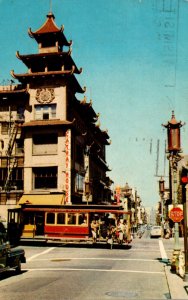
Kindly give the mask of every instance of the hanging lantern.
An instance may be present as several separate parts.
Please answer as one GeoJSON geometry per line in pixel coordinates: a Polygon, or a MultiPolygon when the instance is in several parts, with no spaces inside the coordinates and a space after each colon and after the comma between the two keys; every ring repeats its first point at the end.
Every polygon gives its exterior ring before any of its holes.
{"type": "Polygon", "coordinates": [[[172,111],[172,117],[170,121],[165,125],[163,125],[166,129],[167,127],[168,148],[168,152],[180,152],[181,150],[180,130],[180,129],[184,124],[183,125],[181,121],[178,122],[175,118],[174,111],[172,111]]]}

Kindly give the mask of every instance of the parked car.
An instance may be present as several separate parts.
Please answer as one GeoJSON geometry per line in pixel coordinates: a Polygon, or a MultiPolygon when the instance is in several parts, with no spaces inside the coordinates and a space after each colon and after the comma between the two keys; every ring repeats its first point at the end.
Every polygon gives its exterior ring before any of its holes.
{"type": "Polygon", "coordinates": [[[11,269],[13,269],[17,272],[15,273],[20,273],[21,271],[21,263],[26,263],[25,252],[23,249],[17,248],[11,248],[10,245],[9,241],[7,241],[6,229],[2,226],[2,222],[0,228],[0,274],[11,269]]]}
{"type": "Polygon", "coordinates": [[[151,239],[153,237],[157,237],[161,236],[162,230],[161,226],[154,226],[151,228],[150,235],[151,239]]]}

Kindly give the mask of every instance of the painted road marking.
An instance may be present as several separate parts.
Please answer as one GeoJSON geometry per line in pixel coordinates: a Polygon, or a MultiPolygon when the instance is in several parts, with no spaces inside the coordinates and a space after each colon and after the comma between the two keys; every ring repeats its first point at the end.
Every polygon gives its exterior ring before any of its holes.
{"type": "Polygon", "coordinates": [[[80,271],[78,272],[82,271],[97,272],[112,272],[129,273],[133,273],[150,274],[161,274],[165,276],[165,273],[163,272],[146,271],[128,270],[112,269],[114,270],[104,269],[90,269],[72,268],[43,268],[31,269],[27,268],[29,269],[21,269],[24,271],[80,271]]]}
{"type": "Polygon", "coordinates": [[[167,255],[164,247],[163,242],[162,240],[159,240],[159,246],[162,260],[168,260],[168,256],[167,255]]]}
{"type": "Polygon", "coordinates": [[[54,246],[53,248],[49,248],[46,250],[42,252],[36,254],[27,259],[27,263],[28,262],[32,260],[41,255],[48,253],[54,249],[56,248],[54,246]]]}
{"type": "Polygon", "coordinates": [[[137,258],[139,259],[125,258],[94,258],[96,257],[91,258],[71,257],[60,257],[56,258],[50,258],[46,259],[40,258],[42,259],[35,259],[38,261],[44,261],[51,260],[55,262],[57,259],[57,261],[62,260],[101,260],[118,261],[135,261],[152,262],[158,262],[158,260],[156,259],[141,259],[137,258]]]}

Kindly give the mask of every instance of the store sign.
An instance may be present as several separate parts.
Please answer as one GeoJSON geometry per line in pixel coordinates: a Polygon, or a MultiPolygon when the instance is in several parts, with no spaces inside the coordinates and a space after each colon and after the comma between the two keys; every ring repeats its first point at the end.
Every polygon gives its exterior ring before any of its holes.
{"type": "Polygon", "coordinates": [[[71,131],[69,128],[66,132],[65,137],[65,172],[65,204],[71,204],[71,131]]]}
{"type": "Polygon", "coordinates": [[[116,190],[116,198],[117,204],[120,204],[120,201],[121,189],[119,186],[117,186],[115,192],[116,190]]]}

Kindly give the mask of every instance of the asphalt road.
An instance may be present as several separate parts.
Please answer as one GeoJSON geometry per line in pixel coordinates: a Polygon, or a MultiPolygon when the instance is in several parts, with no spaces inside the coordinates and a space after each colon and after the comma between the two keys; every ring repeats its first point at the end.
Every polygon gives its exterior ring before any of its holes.
{"type": "MultiPolygon", "coordinates": [[[[22,246],[25,250],[27,259],[27,263],[22,265],[23,270],[22,274],[15,276],[13,271],[5,273],[0,281],[0,299],[6,300],[29,299],[63,299],[77,300],[106,299],[110,300],[121,299],[170,299],[170,295],[167,281],[164,270],[164,262],[161,261],[161,244],[160,239],[137,238],[134,239],[131,247],[126,249],[114,247],[112,250],[108,247],[81,246],[48,245],[44,247],[40,246],[22,246]]],[[[171,253],[172,244],[167,245],[168,252],[171,253]]]]}

